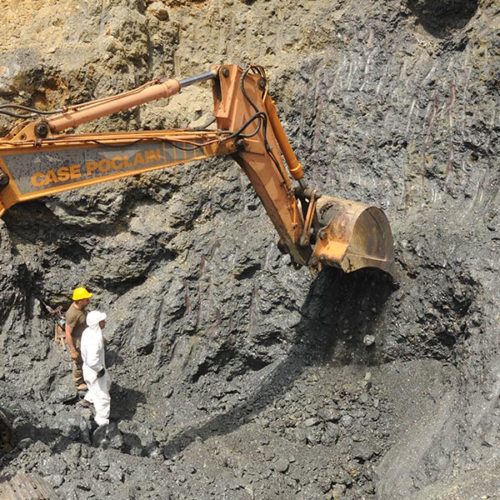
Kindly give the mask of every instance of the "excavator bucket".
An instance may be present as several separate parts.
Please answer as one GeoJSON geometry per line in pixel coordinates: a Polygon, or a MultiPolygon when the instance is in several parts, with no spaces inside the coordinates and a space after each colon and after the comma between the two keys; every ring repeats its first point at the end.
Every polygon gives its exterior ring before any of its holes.
{"type": "Polygon", "coordinates": [[[328,196],[321,196],[317,202],[318,221],[322,227],[318,234],[318,239],[314,251],[314,255],[322,265],[338,267],[348,273],[363,268],[377,268],[388,273],[394,278],[393,271],[394,254],[393,249],[393,238],[389,223],[383,211],[378,208],[361,203],[328,196]]]}

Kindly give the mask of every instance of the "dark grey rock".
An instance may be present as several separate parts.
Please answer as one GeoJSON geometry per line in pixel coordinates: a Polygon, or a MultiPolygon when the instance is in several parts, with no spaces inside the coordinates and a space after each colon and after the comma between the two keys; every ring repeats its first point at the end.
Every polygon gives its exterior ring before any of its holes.
{"type": "Polygon", "coordinates": [[[318,424],[319,422],[317,418],[312,417],[307,419],[303,422],[303,425],[306,427],[312,427],[318,424]]]}
{"type": "Polygon", "coordinates": [[[274,465],[274,469],[278,472],[283,473],[287,472],[288,469],[290,464],[289,460],[286,458],[279,458],[274,465]]]}
{"type": "Polygon", "coordinates": [[[318,411],[318,417],[327,422],[338,422],[341,418],[341,413],[337,410],[330,408],[323,408],[318,411]]]}
{"type": "Polygon", "coordinates": [[[64,483],[65,479],[63,475],[59,474],[55,474],[47,476],[46,475],[45,479],[52,487],[57,488],[58,488],[64,483]]]}
{"type": "Polygon", "coordinates": [[[375,342],[375,336],[373,335],[365,335],[363,339],[363,343],[368,347],[372,346],[375,342]]]}

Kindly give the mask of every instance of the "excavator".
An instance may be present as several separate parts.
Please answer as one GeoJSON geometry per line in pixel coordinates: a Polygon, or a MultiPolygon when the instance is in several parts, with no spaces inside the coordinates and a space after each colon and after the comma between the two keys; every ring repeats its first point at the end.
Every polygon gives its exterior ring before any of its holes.
{"type": "MultiPolygon", "coordinates": [[[[376,268],[392,276],[394,259],[392,234],[388,220],[381,209],[358,202],[325,195],[305,182],[303,166],[294,153],[269,92],[269,84],[264,68],[258,65],[243,67],[225,63],[193,77],[178,80],[159,78],[124,93],[52,111],[43,111],[15,104],[0,104],[0,113],[22,119],[0,142],[0,216],[13,205],[66,191],[182,164],[222,156],[229,156],[237,162],[248,178],[278,234],[278,248],[289,255],[292,263],[297,267],[307,266],[316,274],[326,266],[337,267],[348,273],[364,268],[376,268]],[[159,99],[171,97],[191,85],[211,80],[214,105],[215,128],[78,134],[73,131],[79,125],[159,99]]],[[[0,413],[0,446],[10,443],[12,436],[7,419],[0,413]]]]}

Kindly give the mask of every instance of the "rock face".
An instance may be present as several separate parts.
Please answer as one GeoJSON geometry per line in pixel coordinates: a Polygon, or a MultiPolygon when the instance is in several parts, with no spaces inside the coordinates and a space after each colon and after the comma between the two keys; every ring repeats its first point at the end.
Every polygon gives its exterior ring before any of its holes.
{"type": "MultiPolygon", "coordinates": [[[[0,404],[14,419],[17,448],[1,457],[2,473],[13,475],[17,470],[39,474],[64,498],[409,498],[470,498],[496,494],[499,486],[499,441],[498,263],[497,64],[495,48],[498,11],[494,1],[327,1],[303,2],[254,0],[58,2],[4,2],[1,39],[0,94],[2,101],[52,109],[125,90],[161,75],[190,76],[218,62],[256,62],[266,67],[284,126],[306,168],[308,182],[328,194],[377,204],[387,212],[395,235],[399,287],[395,289],[382,275],[366,271],[347,276],[331,268],[313,280],[305,270],[294,271],[276,247],[274,230],[245,176],[231,160],[214,160],[132,178],[13,207],[0,222],[0,323],[1,327],[0,404]],[[96,293],[91,306],[108,312],[109,359],[112,373],[112,427],[104,448],[95,446],[89,434],[89,414],[73,404],[69,358],[51,339],[53,327],[40,302],[68,305],[69,290],[84,283],[96,293]]],[[[81,131],[101,131],[168,128],[199,124],[210,117],[210,94],[206,86],[190,88],[177,97],[85,125],[81,131]]],[[[14,122],[1,114],[0,129],[5,133],[14,122]]]]}

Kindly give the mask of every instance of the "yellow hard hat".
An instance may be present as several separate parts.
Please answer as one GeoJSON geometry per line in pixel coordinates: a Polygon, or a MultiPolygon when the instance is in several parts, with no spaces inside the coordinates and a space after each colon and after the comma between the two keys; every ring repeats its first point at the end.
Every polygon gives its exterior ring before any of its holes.
{"type": "Polygon", "coordinates": [[[80,287],[73,290],[72,300],[76,301],[84,299],[90,299],[93,295],[92,293],[88,292],[87,288],[82,287],[80,287]]]}

